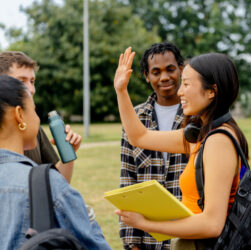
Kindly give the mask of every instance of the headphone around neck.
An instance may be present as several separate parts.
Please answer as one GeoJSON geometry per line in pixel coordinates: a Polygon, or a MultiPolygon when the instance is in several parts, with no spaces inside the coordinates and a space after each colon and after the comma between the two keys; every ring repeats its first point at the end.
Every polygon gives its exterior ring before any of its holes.
{"type": "MultiPolygon", "coordinates": [[[[191,143],[196,143],[201,129],[198,125],[194,123],[189,123],[184,129],[184,135],[186,140],[191,143]]],[[[215,120],[213,120],[212,125],[212,129],[218,127],[224,123],[230,120],[232,117],[230,113],[231,112],[227,112],[227,113],[221,116],[215,120]]]]}

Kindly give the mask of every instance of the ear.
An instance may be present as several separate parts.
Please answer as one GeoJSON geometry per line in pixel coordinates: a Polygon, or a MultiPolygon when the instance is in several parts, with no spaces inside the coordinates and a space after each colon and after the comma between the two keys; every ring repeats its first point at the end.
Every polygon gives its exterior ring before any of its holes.
{"type": "Polygon", "coordinates": [[[149,73],[144,73],[146,81],[148,84],[150,82],[149,77],[149,75],[148,77],[149,73]]]}
{"type": "Polygon", "coordinates": [[[213,90],[208,90],[209,92],[208,93],[209,99],[213,99],[214,98],[216,93],[217,93],[217,85],[215,84],[213,84],[213,90]]]}
{"type": "Polygon", "coordinates": [[[24,111],[21,106],[16,106],[15,109],[14,114],[15,112],[15,118],[17,122],[18,123],[22,123],[24,119],[24,111]]]}

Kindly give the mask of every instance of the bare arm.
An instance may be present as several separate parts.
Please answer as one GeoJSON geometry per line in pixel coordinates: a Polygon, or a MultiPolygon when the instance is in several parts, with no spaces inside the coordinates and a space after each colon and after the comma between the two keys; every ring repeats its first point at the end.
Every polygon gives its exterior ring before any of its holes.
{"type": "Polygon", "coordinates": [[[174,153],[185,153],[185,149],[183,143],[183,130],[163,131],[155,131],[147,130],[138,118],[134,110],[128,93],[127,88],[132,70],[131,68],[135,52],[131,52],[131,48],[128,48],[125,53],[120,55],[119,63],[114,79],[114,87],[116,91],[120,115],[124,128],[128,136],[130,143],[135,146],[151,150],[174,153]]]}
{"type": "Polygon", "coordinates": [[[187,218],[173,221],[161,221],[163,222],[150,221],[146,219],[141,215],[136,213],[123,211],[116,211],[116,213],[120,215],[123,222],[147,232],[155,232],[170,235],[177,237],[189,239],[195,239],[215,237],[219,236],[224,226],[227,214],[229,197],[234,176],[235,176],[238,165],[238,158],[234,147],[230,139],[224,135],[220,134],[210,136],[206,143],[203,155],[203,160],[205,168],[205,206],[203,212],[187,218]]]}

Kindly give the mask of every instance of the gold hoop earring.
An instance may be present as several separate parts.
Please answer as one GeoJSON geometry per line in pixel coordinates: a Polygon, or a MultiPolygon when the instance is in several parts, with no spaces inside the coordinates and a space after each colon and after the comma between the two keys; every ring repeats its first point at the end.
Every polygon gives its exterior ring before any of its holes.
{"type": "Polygon", "coordinates": [[[27,125],[24,121],[23,123],[19,123],[18,126],[19,130],[23,131],[26,130],[27,126],[27,125]]]}

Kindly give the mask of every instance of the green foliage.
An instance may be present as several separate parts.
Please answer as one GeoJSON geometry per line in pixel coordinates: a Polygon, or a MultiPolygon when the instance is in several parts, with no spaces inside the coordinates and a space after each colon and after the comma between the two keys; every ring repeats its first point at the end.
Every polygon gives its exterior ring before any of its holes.
{"type": "MultiPolygon", "coordinates": [[[[134,105],[144,101],[151,90],[139,72],[139,62],[144,51],[153,43],[167,40],[176,44],[181,50],[184,57],[188,58],[203,53],[214,51],[228,54],[235,60],[239,74],[242,94],[251,90],[250,63],[251,57],[251,7],[250,0],[210,0],[206,1],[196,0],[183,0],[179,1],[169,0],[89,0],[89,35],[90,61],[91,121],[119,120],[115,93],[113,89],[113,79],[120,53],[130,45],[136,52],[133,68],[134,72],[129,87],[131,97],[134,105]]],[[[37,75],[37,93],[35,97],[38,112],[43,121],[47,120],[47,112],[53,109],[60,111],[66,118],[71,114],[82,114],[83,108],[83,0],[64,0],[62,5],[55,4],[53,0],[34,1],[31,6],[23,10],[28,15],[29,23],[28,32],[12,29],[7,31],[11,43],[10,49],[23,51],[39,62],[40,69],[37,75]]]]}
{"type": "MultiPolygon", "coordinates": [[[[28,16],[29,20],[29,28],[28,35],[24,35],[25,39],[20,40],[11,45],[11,49],[16,49],[24,51],[30,56],[38,61],[40,69],[37,75],[37,92],[35,99],[38,112],[43,121],[45,120],[47,112],[53,109],[57,109],[66,117],[71,114],[82,114],[83,98],[83,0],[65,0],[62,6],[55,5],[52,0],[44,0],[33,4],[24,10],[28,16]]],[[[146,87],[144,79],[139,76],[139,63],[140,57],[145,49],[153,43],[160,41],[155,31],[147,32],[141,19],[132,13],[130,7],[126,6],[120,6],[114,0],[104,1],[93,0],[89,4],[89,29],[90,39],[89,43],[90,53],[90,63],[91,117],[92,121],[102,121],[108,116],[112,114],[114,119],[119,119],[115,93],[113,89],[113,79],[120,53],[130,46],[137,52],[134,67],[136,74],[132,77],[133,87],[133,92],[132,99],[137,103],[144,101],[145,97],[149,92],[146,87]]]]}
{"type": "Polygon", "coordinates": [[[240,76],[241,90],[244,91],[251,88],[250,66],[250,61],[248,62],[246,55],[249,55],[249,60],[251,60],[251,7],[250,0],[211,0],[207,1],[195,0],[184,0],[180,1],[168,0],[127,0],[129,1],[118,0],[119,3],[132,6],[133,12],[139,16],[144,22],[147,29],[151,31],[154,27],[158,29],[158,33],[163,40],[167,40],[176,44],[181,50],[184,57],[191,57],[202,53],[206,53],[212,51],[229,54],[235,60],[240,76]]]}

